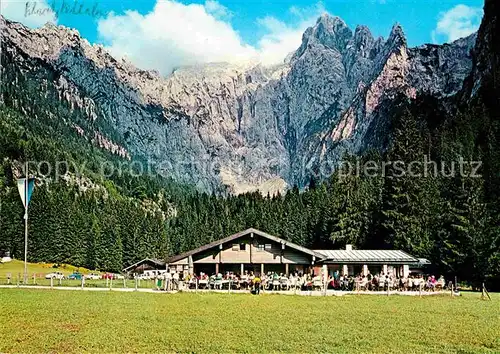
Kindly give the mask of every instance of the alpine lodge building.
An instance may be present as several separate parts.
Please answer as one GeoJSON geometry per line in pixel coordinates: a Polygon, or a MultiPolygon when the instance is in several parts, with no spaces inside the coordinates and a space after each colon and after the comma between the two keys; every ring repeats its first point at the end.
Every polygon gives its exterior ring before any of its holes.
{"type": "Polygon", "coordinates": [[[412,268],[419,268],[429,263],[426,259],[416,258],[400,250],[354,250],[351,245],[347,245],[345,250],[312,250],[255,229],[251,228],[222,239],[215,241],[192,250],[169,258],[165,261],[146,259],[123,269],[128,273],[155,269],[181,273],[198,274],[202,272],[206,274],[213,274],[230,272],[242,274],[246,271],[256,274],[265,274],[269,272],[283,273],[287,276],[292,273],[309,273],[320,274],[322,268],[327,270],[330,275],[337,271],[344,275],[366,274],[370,273],[374,274],[380,272],[386,274],[391,273],[397,276],[408,277],[412,268]]]}

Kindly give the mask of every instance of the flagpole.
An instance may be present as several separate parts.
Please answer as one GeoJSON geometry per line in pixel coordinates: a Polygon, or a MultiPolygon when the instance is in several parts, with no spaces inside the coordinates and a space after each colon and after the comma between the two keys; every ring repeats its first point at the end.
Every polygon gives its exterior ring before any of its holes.
{"type": "Polygon", "coordinates": [[[25,204],[25,238],[24,259],[24,284],[27,285],[27,280],[28,276],[27,271],[27,261],[28,239],[28,190],[29,178],[28,163],[26,160],[25,171],[25,182],[24,186],[25,204]]]}

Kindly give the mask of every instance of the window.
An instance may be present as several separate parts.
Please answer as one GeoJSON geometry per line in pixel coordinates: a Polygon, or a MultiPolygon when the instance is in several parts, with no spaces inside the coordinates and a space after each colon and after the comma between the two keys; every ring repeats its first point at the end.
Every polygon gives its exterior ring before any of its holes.
{"type": "Polygon", "coordinates": [[[232,249],[234,251],[238,251],[240,249],[238,244],[233,244],[232,249]]]}
{"type": "Polygon", "coordinates": [[[270,251],[272,249],[272,245],[270,244],[258,244],[257,247],[257,251],[264,252],[262,251],[266,250],[270,251]]]}
{"type": "Polygon", "coordinates": [[[239,246],[240,251],[245,251],[246,249],[246,245],[245,243],[241,243],[239,246]]]}

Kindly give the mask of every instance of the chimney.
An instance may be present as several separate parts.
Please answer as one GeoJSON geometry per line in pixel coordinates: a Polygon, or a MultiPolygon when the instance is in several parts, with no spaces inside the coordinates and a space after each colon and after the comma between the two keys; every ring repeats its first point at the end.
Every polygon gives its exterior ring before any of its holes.
{"type": "Polygon", "coordinates": [[[346,247],[346,251],[352,251],[352,249],[353,249],[351,244],[347,244],[346,247]]]}

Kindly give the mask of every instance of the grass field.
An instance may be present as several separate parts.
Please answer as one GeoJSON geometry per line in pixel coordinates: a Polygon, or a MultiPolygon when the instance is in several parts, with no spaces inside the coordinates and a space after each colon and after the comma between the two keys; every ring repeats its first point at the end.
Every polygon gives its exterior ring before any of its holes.
{"type": "Polygon", "coordinates": [[[499,353],[500,294],[493,294],[492,301],[482,301],[477,293],[465,294],[461,297],[435,296],[425,297],[383,296],[308,297],[280,295],[214,294],[188,294],[92,292],[16,289],[0,289],[0,352],[135,352],[164,353],[176,352],[221,353],[233,352],[260,353],[276,352],[299,353],[321,352],[338,353],[499,353]]]}

